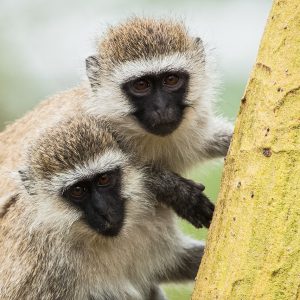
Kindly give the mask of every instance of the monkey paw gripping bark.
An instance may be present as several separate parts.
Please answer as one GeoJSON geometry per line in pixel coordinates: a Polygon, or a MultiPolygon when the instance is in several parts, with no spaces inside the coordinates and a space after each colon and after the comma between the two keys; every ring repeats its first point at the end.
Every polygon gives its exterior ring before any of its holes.
{"type": "Polygon", "coordinates": [[[188,179],[186,179],[174,173],[165,170],[152,168],[151,173],[155,175],[149,183],[151,190],[155,191],[155,195],[158,201],[164,203],[170,207],[181,217],[185,219],[198,228],[205,226],[205,227],[209,227],[211,222],[214,210],[214,205],[203,192],[205,188],[202,184],[198,184],[188,179]]]}

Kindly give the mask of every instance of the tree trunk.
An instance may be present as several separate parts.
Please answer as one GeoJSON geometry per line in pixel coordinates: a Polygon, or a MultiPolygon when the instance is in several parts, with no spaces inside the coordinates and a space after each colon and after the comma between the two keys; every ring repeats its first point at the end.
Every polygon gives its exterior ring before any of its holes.
{"type": "Polygon", "coordinates": [[[206,252],[201,265],[192,299],[231,299],[268,299],[272,300],[281,299],[291,300],[300,298],[300,0],[275,0],[273,5],[260,47],[257,60],[242,101],[233,139],[225,164],[221,188],[213,222],[209,233],[206,252]]]}

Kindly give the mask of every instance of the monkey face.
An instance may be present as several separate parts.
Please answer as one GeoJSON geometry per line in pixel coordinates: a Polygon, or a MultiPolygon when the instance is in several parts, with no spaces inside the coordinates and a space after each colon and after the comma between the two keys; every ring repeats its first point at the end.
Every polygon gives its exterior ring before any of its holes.
{"type": "Polygon", "coordinates": [[[94,229],[101,234],[107,236],[116,236],[120,231],[123,225],[125,211],[124,206],[125,199],[122,199],[120,191],[121,187],[121,172],[119,168],[105,173],[95,175],[97,176],[76,182],[63,193],[63,197],[83,210],[87,223],[94,229]]]}
{"type": "Polygon", "coordinates": [[[149,215],[149,211],[152,207],[149,201],[149,194],[144,185],[144,173],[137,165],[130,153],[125,152],[120,148],[121,144],[113,130],[108,123],[87,115],[79,115],[63,121],[48,129],[28,148],[27,165],[20,172],[22,183],[28,194],[37,200],[37,209],[43,217],[43,222],[49,219],[49,211],[57,215],[57,219],[51,219],[50,222],[55,222],[58,218],[62,222],[69,220],[69,225],[75,222],[80,228],[92,234],[98,233],[108,237],[121,235],[127,232],[145,216],[149,215]],[[45,204],[48,209],[43,209],[45,204]]]}
{"type": "Polygon", "coordinates": [[[184,116],[184,111],[187,106],[185,99],[187,93],[189,77],[187,73],[182,71],[183,72],[166,72],[159,74],[151,74],[126,82],[122,87],[124,92],[135,109],[132,115],[134,116],[144,129],[153,134],[163,136],[170,134],[178,128],[184,116]]]}

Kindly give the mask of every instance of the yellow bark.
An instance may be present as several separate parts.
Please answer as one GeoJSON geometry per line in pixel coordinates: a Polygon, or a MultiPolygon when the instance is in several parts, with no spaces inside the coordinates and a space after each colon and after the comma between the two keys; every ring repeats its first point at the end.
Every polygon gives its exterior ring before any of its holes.
{"type": "Polygon", "coordinates": [[[231,299],[268,299],[272,300],[283,299],[289,300],[300,299],[300,0],[276,0],[273,5],[259,50],[258,56],[242,101],[231,147],[225,163],[221,189],[213,222],[209,233],[206,252],[201,265],[192,299],[231,299]]]}

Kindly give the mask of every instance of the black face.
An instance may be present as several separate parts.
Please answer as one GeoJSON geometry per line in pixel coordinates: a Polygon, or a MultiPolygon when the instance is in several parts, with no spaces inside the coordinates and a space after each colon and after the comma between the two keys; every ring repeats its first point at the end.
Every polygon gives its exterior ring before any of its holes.
{"type": "Polygon", "coordinates": [[[82,181],[76,183],[63,193],[63,197],[67,199],[74,204],[80,207],[85,213],[86,218],[89,225],[100,233],[107,236],[114,236],[118,234],[122,227],[125,213],[124,202],[120,195],[121,179],[120,169],[116,169],[116,170],[94,176],[94,178],[82,181]]]}
{"type": "Polygon", "coordinates": [[[187,106],[184,101],[188,86],[189,77],[187,73],[183,72],[168,72],[156,75],[150,74],[128,82],[123,85],[123,90],[135,108],[135,112],[133,114],[144,129],[153,134],[163,136],[170,134],[179,126],[183,118],[184,110],[187,106]]]}

